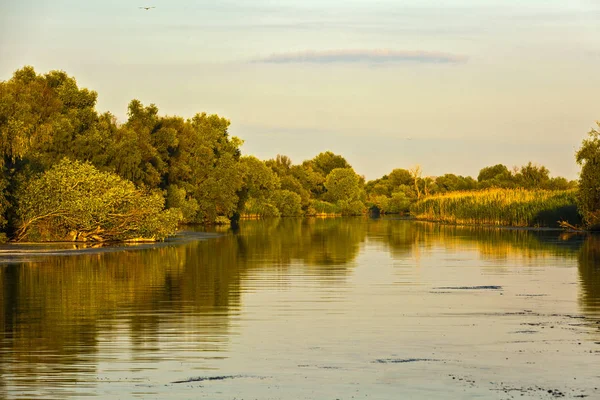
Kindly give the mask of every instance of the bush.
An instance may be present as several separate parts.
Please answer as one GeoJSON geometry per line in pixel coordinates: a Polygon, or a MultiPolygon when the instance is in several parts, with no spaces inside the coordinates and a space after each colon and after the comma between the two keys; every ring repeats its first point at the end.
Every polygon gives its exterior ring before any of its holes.
{"type": "Polygon", "coordinates": [[[364,214],[366,210],[365,206],[362,202],[358,200],[352,201],[345,200],[341,200],[337,202],[338,208],[343,216],[355,216],[364,214]]]}
{"type": "Polygon", "coordinates": [[[17,191],[17,229],[16,240],[53,241],[118,241],[138,239],[161,240],[175,232],[182,213],[177,209],[163,211],[164,199],[159,191],[143,191],[136,188],[134,184],[112,173],[100,172],[90,164],[65,159],[46,172],[30,180],[17,191]]]}
{"type": "Polygon", "coordinates": [[[401,192],[397,192],[392,194],[392,196],[389,200],[387,210],[386,208],[385,213],[398,214],[403,213],[409,210],[411,202],[409,198],[407,197],[405,193],[401,192]]]}
{"type": "Polygon", "coordinates": [[[314,199],[310,201],[309,207],[309,211],[306,213],[310,216],[321,215],[330,215],[339,214],[340,211],[338,206],[328,202],[319,200],[314,200],[314,199]]]}
{"type": "Polygon", "coordinates": [[[228,217],[224,216],[216,216],[214,224],[217,225],[229,225],[230,223],[230,221],[228,217]]]}
{"type": "Polygon", "coordinates": [[[273,194],[271,198],[271,203],[279,210],[281,217],[298,216],[302,215],[301,196],[295,193],[288,190],[276,190],[273,194]]]}
{"type": "Polygon", "coordinates": [[[245,203],[244,212],[244,216],[261,217],[279,217],[280,213],[276,206],[266,200],[262,199],[249,198],[245,203]]]}

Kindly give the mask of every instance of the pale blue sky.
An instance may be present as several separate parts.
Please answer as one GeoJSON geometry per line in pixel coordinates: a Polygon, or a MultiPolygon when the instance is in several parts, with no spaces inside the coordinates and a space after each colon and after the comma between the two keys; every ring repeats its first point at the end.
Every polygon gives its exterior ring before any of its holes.
{"type": "Polygon", "coordinates": [[[578,176],[573,154],[600,114],[600,1],[585,0],[451,0],[445,1],[421,0],[303,0],[257,1],[127,0],[80,1],[0,0],[0,79],[8,79],[13,71],[29,63],[40,73],[59,68],[76,77],[80,85],[99,91],[98,110],[109,110],[124,120],[127,103],[133,98],[157,104],[162,113],[189,117],[198,112],[217,113],[233,121],[230,132],[244,140],[243,152],[264,159],[285,153],[298,163],[328,149],[345,156],[358,172],[373,180],[394,168],[407,168],[419,162],[427,176],[451,172],[476,176],[480,168],[492,164],[523,165],[530,160],[547,166],[554,175],[578,176]],[[148,12],[139,6],[156,6],[148,12]]]}

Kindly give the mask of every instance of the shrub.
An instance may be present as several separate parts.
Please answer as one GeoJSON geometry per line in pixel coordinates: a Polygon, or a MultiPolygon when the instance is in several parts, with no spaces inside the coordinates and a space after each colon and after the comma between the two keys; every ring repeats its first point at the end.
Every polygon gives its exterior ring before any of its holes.
{"type": "Polygon", "coordinates": [[[159,191],[144,191],[136,188],[134,184],[112,173],[100,172],[90,164],[64,159],[54,167],[23,185],[17,192],[17,240],[56,241],[118,241],[142,238],[146,239],[161,240],[175,232],[182,213],[177,209],[163,211],[164,199],[159,191]]]}
{"type": "Polygon", "coordinates": [[[263,217],[279,217],[280,213],[276,206],[264,199],[249,198],[245,203],[244,212],[244,216],[263,217]]]}
{"type": "Polygon", "coordinates": [[[312,216],[319,215],[333,215],[341,213],[338,206],[328,202],[319,200],[314,200],[314,199],[310,201],[308,215],[312,216]]]}
{"type": "Polygon", "coordinates": [[[302,215],[301,196],[295,193],[288,190],[276,190],[273,194],[271,198],[271,202],[279,211],[282,217],[294,216],[298,216],[302,215]]]}

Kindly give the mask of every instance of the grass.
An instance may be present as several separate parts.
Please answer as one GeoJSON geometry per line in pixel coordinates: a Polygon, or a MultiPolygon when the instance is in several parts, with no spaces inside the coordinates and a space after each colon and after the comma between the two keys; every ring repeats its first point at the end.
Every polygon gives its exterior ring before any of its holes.
{"type": "Polygon", "coordinates": [[[525,227],[559,227],[559,221],[566,221],[573,225],[577,225],[581,223],[576,204],[576,190],[560,191],[514,189],[489,189],[481,191],[456,192],[428,197],[421,200],[412,205],[411,212],[416,218],[451,223],[462,224],[525,227]]]}

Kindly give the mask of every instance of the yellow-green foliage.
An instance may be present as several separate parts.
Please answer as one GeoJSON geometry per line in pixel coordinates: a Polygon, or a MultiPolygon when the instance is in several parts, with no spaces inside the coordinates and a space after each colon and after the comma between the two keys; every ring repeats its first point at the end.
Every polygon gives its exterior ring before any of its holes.
{"type": "Polygon", "coordinates": [[[181,211],[176,208],[164,211],[164,198],[159,191],[148,191],[136,188],[134,184],[112,173],[98,171],[92,164],[72,161],[65,158],[49,170],[27,182],[17,193],[18,203],[18,222],[16,240],[49,241],[115,241],[147,239],[161,240],[174,234],[181,217],[181,211]]]}
{"type": "Polygon", "coordinates": [[[327,202],[319,200],[314,199],[310,201],[310,205],[306,216],[332,215],[341,215],[341,211],[337,205],[327,202]]]}
{"type": "Polygon", "coordinates": [[[576,205],[576,194],[575,190],[563,191],[531,190],[517,189],[491,189],[481,191],[456,192],[447,194],[428,197],[417,202],[411,207],[411,213],[417,218],[461,224],[476,224],[527,227],[537,226],[542,227],[555,227],[560,219],[575,224],[579,223],[576,205]]]}

